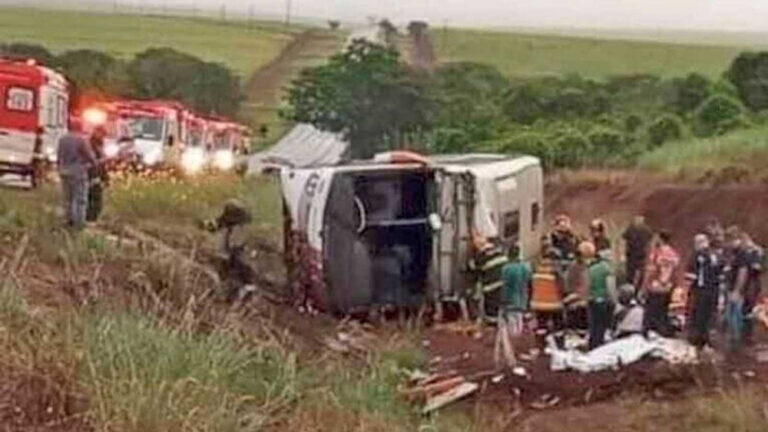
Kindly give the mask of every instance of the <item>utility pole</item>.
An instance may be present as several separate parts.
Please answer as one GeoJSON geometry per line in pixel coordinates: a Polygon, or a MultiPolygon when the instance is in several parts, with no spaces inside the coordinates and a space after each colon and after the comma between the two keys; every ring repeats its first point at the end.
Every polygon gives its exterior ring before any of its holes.
{"type": "Polygon", "coordinates": [[[286,0],[286,10],[285,25],[290,27],[291,23],[292,4],[292,0],[286,0]]]}
{"type": "Polygon", "coordinates": [[[221,8],[221,20],[225,23],[227,18],[226,13],[227,13],[226,8],[226,4],[224,3],[222,3],[221,8]]]}
{"type": "Polygon", "coordinates": [[[250,28],[252,29],[254,26],[254,7],[253,3],[250,3],[249,8],[249,13],[248,17],[249,27],[250,28]]]}

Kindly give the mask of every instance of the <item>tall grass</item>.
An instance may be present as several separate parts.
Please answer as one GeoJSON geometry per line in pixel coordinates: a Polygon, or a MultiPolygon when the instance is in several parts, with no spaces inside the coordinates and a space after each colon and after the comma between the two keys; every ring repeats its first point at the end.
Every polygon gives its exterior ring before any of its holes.
{"type": "Polygon", "coordinates": [[[690,172],[702,172],[708,170],[716,170],[731,166],[752,170],[763,170],[768,159],[768,128],[761,127],[734,131],[721,136],[710,138],[691,138],[666,144],[659,148],[642,156],[638,163],[638,167],[656,171],[675,174],[690,172]]]}

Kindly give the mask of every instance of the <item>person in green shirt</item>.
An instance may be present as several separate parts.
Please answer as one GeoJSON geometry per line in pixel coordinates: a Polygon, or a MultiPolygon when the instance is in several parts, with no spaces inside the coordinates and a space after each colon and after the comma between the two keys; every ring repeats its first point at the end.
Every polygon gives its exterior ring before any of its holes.
{"type": "Polygon", "coordinates": [[[531,281],[531,271],[527,264],[523,262],[520,256],[520,249],[518,245],[513,245],[508,252],[509,261],[502,269],[501,276],[503,287],[502,297],[504,318],[512,334],[518,334],[522,332],[523,328],[523,318],[528,306],[528,294],[531,281]]]}
{"type": "Polygon", "coordinates": [[[615,294],[615,276],[611,264],[598,254],[594,245],[590,243],[584,249],[589,265],[587,270],[589,283],[588,296],[588,306],[589,350],[596,348],[603,344],[606,331],[610,328],[612,321],[612,311],[615,294]]]}

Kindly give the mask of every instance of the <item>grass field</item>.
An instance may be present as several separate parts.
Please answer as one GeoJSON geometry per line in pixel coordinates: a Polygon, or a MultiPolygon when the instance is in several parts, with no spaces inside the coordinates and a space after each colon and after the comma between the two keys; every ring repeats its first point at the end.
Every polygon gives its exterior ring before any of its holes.
{"type": "Polygon", "coordinates": [[[689,138],[669,143],[642,156],[638,163],[639,168],[670,174],[686,176],[691,175],[700,175],[710,171],[717,171],[725,169],[734,169],[746,173],[755,178],[765,175],[768,158],[768,130],[764,127],[758,127],[751,129],[737,130],[722,136],[710,138],[689,138]]]}
{"type": "Polygon", "coordinates": [[[102,14],[8,7],[0,9],[0,42],[26,42],[40,44],[57,53],[66,50],[87,48],[101,50],[120,58],[126,59],[136,53],[151,47],[169,47],[195,55],[206,60],[226,64],[237,72],[245,80],[259,68],[275,58],[301,29],[297,27],[287,28],[275,23],[258,23],[251,27],[246,23],[222,22],[205,19],[128,15],[102,14]]]}
{"type": "Polygon", "coordinates": [[[509,77],[534,77],[575,73],[596,78],[614,75],[648,73],[666,77],[682,75],[691,72],[698,72],[714,78],[719,76],[728,66],[730,62],[745,47],[739,46],[713,46],[640,41],[619,40],[566,36],[553,36],[530,34],[452,29],[442,30],[434,29],[432,33],[435,47],[440,61],[468,61],[492,64],[509,77]]]}

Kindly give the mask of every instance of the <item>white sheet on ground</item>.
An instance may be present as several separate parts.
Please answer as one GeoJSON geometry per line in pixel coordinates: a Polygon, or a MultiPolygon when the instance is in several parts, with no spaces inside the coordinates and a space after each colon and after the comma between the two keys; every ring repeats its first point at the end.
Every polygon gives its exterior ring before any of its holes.
{"type": "Polygon", "coordinates": [[[573,370],[586,373],[615,368],[636,362],[647,356],[657,357],[674,364],[687,363],[692,363],[696,361],[695,349],[685,341],[658,337],[652,337],[647,339],[641,335],[633,335],[606,344],[586,353],[575,350],[561,350],[550,346],[548,351],[551,357],[550,369],[554,371],[573,370]]]}

